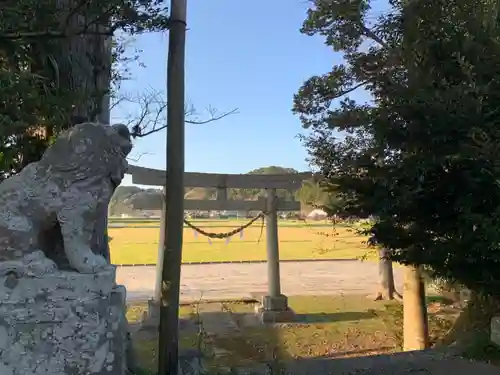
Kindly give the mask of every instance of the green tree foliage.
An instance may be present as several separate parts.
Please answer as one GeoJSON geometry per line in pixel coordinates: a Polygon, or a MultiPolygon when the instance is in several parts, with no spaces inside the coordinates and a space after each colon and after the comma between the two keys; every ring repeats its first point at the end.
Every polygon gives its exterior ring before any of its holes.
{"type": "MultiPolygon", "coordinates": [[[[264,191],[261,189],[244,189],[234,188],[228,190],[228,197],[231,199],[254,200],[264,196],[264,191]]],[[[267,167],[262,167],[248,172],[248,174],[263,174],[267,175],[272,174],[294,174],[299,172],[292,168],[287,168],[276,166],[269,166],[267,167]]],[[[280,199],[288,200],[292,200],[293,194],[287,190],[281,189],[277,189],[276,194],[280,199]]]]}
{"type": "MultiPolygon", "coordinates": [[[[129,36],[145,32],[165,30],[169,26],[164,3],[156,0],[109,1],[99,2],[88,0],[53,0],[41,1],[25,0],[2,2],[0,18],[0,179],[16,173],[28,163],[38,159],[57,133],[82,119],[75,119],[75,110],[89,100],[89,96],[95,96],[94,101],[100,103],[100,98],[107,94],[108,86],[102,92],[84,93],[75,89],[74,81],[88,78],[70,76],[71,70],[80,62],[71,60],[70,52],[83,39],[93,44],[99,38],[114,37],[111,78],[115,86],[127,75],[123,64],[134,58],[125,54],[125,42],[129,36]]],[[[85,113],[91,121],[96,113],[85,113]]]]}
{"type": "Polygon", "coordinates": [[[410,2],[393,0],[383,14],[370,9],[374,2],[366,0],[348,0],[322,1],[316,0],[301,31],[309,35],[321,34],[333,50],[342,53],[345,60],[323,76],[315,76],[306,81],[294,99],[294,111],[299,114],[304,126],[312,132],[304,139],[313,163],[342,200],[344,212],[355,215],[373,214],[379,218],[375,226],[379,243],[393,251],[393,258],[406,264],[426,266],[439,276],[456,280],[475,290],[493,294],[500,290],[500,173],[499,154],[500,134],[498,129],[500,94],[500,24],[498,3],[489,1],[423,0],[410,2]],[[371,102],[362,103],[349,99],[348,94],[362,86],[373,97],[371,102]]]}
{"type": "Polygon", "coordinates": [[[340,209],[341,207],[339,198],[335,191],[328,183],[324,184],[320,176],[316,174],[309,180],[304,181],[302,186],[295,194],[295,199],[301,202],[303,206],[325,209],[331,215],[340,213],[340,209]]]}

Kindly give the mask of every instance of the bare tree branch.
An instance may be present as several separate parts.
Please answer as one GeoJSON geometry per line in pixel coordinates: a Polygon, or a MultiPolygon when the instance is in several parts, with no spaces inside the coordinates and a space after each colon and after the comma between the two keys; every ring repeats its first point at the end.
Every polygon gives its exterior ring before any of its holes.
{"type": "Polygon", "coordinates": [[[135,157],[129,156],[128,155],[127,159],[134,162],[138,162],[143,156],[150,155],[154,155],[151,153],[147,152],[144,152],[140,153],[136,156],[135,157]]]}
{"type": "Polygon", "coordinates": [[[398,50],[395,48],[391,48],[385,41],[380,38],[370,29],[363,24],[360,24],[359,26],[364,36],[379,44],[381,48],[386,50],[388,54],[387,59],[381,66],[375,67],[374,71],[365,70],[365,73],[368,73],[371,77],[360,82],[344,90],[333,97],[332,100],[340,98],[370,83],[374,80],[378,78],[379,74],[386,68],[390,66],[397,63],[398,50]]]}
{"type": "Polygon", "coordinates": [[[349,88],[340,92],[334,96],[331,97],[331,101],[332,100],[338,99],[348,94],[365,85],[369,83],[374,79],[372,78],[363,81],[357,84],[356,84],[349,88]]]}
{"type": "MultiPolygon", "coordinates": [[[[166,101],[166,95],[162,92],[154,90],[138,95],[125,94],[113,100],[112,107],[127,112],[124,116],[123,120],[131,129],[132,136],[141,138],[163,130],[168,126],[167,121],[167,113],[168,105],[166,101]]],[[[188,104],[185,109],[185,123],[201,125],[216,121],[228,116],[239,113],[237,108],[225,112],[221,112],[210,106],[206,109],[205,115],[198,113],[192,104],[188,104]]]]}

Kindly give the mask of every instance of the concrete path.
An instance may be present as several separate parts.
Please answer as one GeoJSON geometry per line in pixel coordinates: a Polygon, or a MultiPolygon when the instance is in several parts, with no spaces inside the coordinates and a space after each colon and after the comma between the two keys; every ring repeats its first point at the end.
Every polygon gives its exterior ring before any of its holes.
{"type": "MultiPolygon", "coordinates": [[[[375,294],[377,290],[378,272],[378,266],[376,262],[346,261],[318,261],[316,262],[287,262],[281,264],[281,282],[282,292],[287,296],[296,295],[375,294]]],[[[250,297],[254,294],[264,294],[267,289],[267,263],[249,264],[230,264],[183,265],[181,281],[181,301],[224,299],[250,297]]],[[[153,296],[155,280],[155,267],[147,266],[119,267],[117,271],[117,282],[126,286],[129,299],[147,299],[153,296]]],[[[394,271],[396,286],[398,291],[402,292],[402,269],[395,266],[394,271]]]]}

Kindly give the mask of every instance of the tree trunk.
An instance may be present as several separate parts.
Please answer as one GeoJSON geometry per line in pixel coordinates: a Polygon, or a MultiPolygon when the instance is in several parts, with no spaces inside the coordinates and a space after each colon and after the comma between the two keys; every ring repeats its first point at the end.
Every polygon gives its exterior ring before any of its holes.
{"type": "MultiPolygon", "coordinates": [[[[110,36],[104,34],[107,28],[107,24],[94,24],[88,27],[88,34],[72,36],[55,40],[52,44],[52,54],[54,58],[57,70],[54,74],[54,80],[60,88],[74,96],[73,112],[68,114],[67,126],[61,126],[60,128],[69,127],[85,121],[96,121],[109,124],[110,116],[109,94],[111,81],[112,47],[110,36]]],[[[63,21],[69,16],[67,30],[70,34],[85,27],[88,22],[85,6],[79,8],[79,2],[75,0],[59,0],[58,7],[63,21]],[[73,12],[76,7],[80,11],[73,12]]],[[[93,240],[95,252],[102,255],[110,262],[107,229],[107,207],[100,210],[104,216],[97,222],[93,240]]]]}
{"type": "MultiPolygon", "coordinates": [[[[94,24],[86,27],[88,22],[85,6],[81,6],[81,2],[74,0],[59,0],[58,5],[59,11],[64,25],[69,14],[67,30],[69,33],[87,27],[88,33],[55,40],[52,44],[50,54],[55,64],[53,82],[73,99],[73,111],[67,114],[66,124],[57,124],[56,128],[63,129],[87,121],[93,121],[106,124],[110,124],[110,103],[112,52],[112,37],[105,34],[108,27],[104,18],[101,24],[94,24]],[[76,13],[73,9],[79,9],[76,13]]],[[[108,231],[108,207],[99,207],[99,218],[96,222],[92,240],[94,252],[103,256],[110,262],[108,231]]],[[[126,351],[126,364],[128,371],[135,373],[137,368],[135,357],[135,352],[131,339],[130,332],[127,328],[126,351]]]]}
{"type": "MultiPolygon", "coordinates": [[[[58,69],[55,80],[61,88],[74,96],[74,104],[73,113],[67,115],[71,118],[77,118],[88,121],[98,121],[104,123],[110,123],[110,97],[112,54],[112,37],[105,34],[107,27],[104,19],[102,24],[93,24],[87,27],[89,33],[60,39],[53,43],[53,56],[58,69]]],[[[80,7],[77,0],[58,0],[62,19],[65,20],[70,13],[67,29],[69,33],[83,29],[87,23],[85,7],[80,7]],[[72,10],[79,7],[79,12],[73,12],[72,10]]]]}
{"type": "Polygon", "coordinates": [[[382,248],[378,248],[379,264],[379,290],[376,296],[375,300],[402,300],[402,296],[395,290],[395,287],[393,271],[393,266],[392,262],[389,258],[389,250],[382,248]]]}
{"type": "Polygon", "coordinates": [[[420,269],[419,267],[405,266],[405,273],[403,303],[403,308],[404,316],[403,325],[404,335],[403,350],[407,351],[427,349],[429,347],[427,311],[425,297],[425,290],[420,269]]]}

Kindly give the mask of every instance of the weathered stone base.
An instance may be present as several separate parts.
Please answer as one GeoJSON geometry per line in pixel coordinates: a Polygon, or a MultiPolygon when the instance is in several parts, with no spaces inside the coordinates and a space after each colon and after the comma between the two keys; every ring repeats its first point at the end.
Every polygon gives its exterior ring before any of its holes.
{"type": "Polygon", "coordinates": [[[256,306],[256,312],[259,316],[260,319],[263,324],[273,323],[277,323],[290,322],[295,320],[295,313],[289,308],[288,304],[288,300],[285,295],[281,295],[276,297],[268,296],[263,296],[261,300],[261,304],[256,306]]]}
{"type": "MultiPolygon", "coordinates": [[[[39,263],[32,268],[37,272],[31,272],[29,267],[19,262],[3,262],[0,271],[0,375],[71,375],[75,374],[98,375],[125,375],[126,346],[125,287],[115,285],[115,267],[111,266],[95,274],[84,274],[55,270],[49,266],[46,274],[39,272],[43,266],[39,263]]],[[[38,261],[46,262],[39,257],[38,261]]]]}

